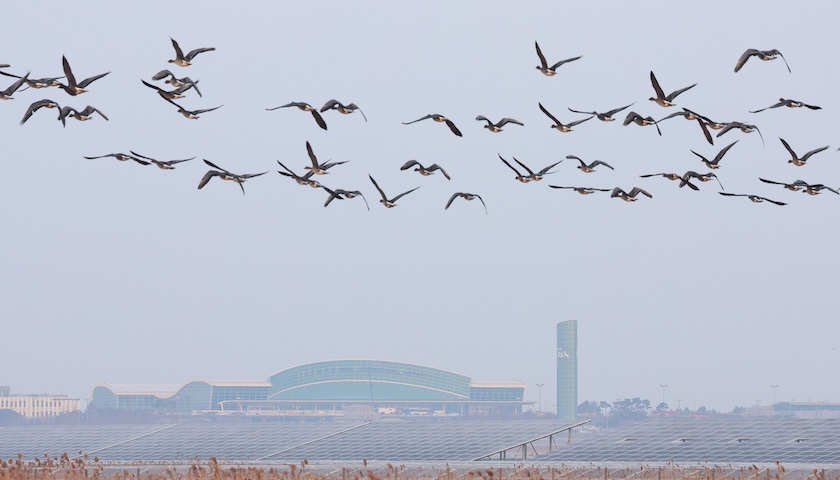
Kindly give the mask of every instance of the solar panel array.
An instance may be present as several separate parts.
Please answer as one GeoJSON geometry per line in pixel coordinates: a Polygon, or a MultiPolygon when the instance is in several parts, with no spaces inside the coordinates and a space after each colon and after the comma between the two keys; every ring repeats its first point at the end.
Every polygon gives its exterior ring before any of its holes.
{"type": "Polygon", "coordinates": [[[540,456],[540,461],[577,462],[666,462],[763,463],[840,464],[840,419],[810,419],[778,418],[754,419],[673,419],[651,420],[632,426],[590,434],[586,433],[573,433],[572,444],[540,456]]]}
{"type": "Polygon", "coordinates": [[[31,460],[35,458],[42,458],[46,454],[52,457],[57,457],[67,452],[70,456],[77,455],[80,451],[91,452],[135,438],[162,429],[161,425],[59,425],[55,426],[20,426],[8,427],[0,429],[0,458],[8,460],[22,454],[24,460],[31,460]]]}

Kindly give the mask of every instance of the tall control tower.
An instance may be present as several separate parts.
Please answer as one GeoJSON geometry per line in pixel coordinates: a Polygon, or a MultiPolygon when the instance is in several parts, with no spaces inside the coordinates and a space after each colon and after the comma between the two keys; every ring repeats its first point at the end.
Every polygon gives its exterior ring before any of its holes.
{"type": "Polygon", "coordinates": [[[557,413],[558,419],[572,421],[576,420],[577,416],[576,412],[578,403],[578,380],[577,357],[577,320],[569,320],[557,324],[556,376],[557,394],[557,413]]]}

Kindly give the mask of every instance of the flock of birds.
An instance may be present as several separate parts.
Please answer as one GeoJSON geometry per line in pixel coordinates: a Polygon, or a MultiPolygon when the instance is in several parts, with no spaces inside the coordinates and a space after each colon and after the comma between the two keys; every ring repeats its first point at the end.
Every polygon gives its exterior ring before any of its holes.
{"type": "MultiPolygon", "coordinates": [[[[106,76],[111,72],[101,73],[78,81],[67,59],[62,57],[64,76],[30,79],[30,74],[16,75],[5,71],[10,65],[0,65],[0,75],[15,78],[14,82],[0,93],[0,99],[9,101],[18,90],[59,88],[73,98],[87,92],[92,83],[106,76]]],[[[757,132],[764,143],[763,135],[756,125],[742,122],[718,122],[682,106],[681,110],[657,119],[631,111],[624,116],[623,125],[654,126],[661,136],[659,124],[671,118],[680,117],[696,123],[706,141],[713,145],[715,139],[731,131],[757,132]],[[717,131],[714,138],[709,130],[717,131]]],[[[327,174],[330,169],[348,161],[319,161],[308,140],[305,147],[309,158],[304,174],[298,174],[278,160],[280,168],[277,173],[302,185],[323,189],[328,195],[323,207],[329,206],[333,201],[361,197],[370,211],[369,203],[361,191],[324,186],[317,178],[327,174]]],[[[780,206],[787,203],[752,194],[726,192],[715,172],[726,154],[739,140],[735,140],[721,149],[712,160],[691,150],[710,171],[706,173],[688,171],[682,174],[665,172],[644,174],[640,178],[660,177],[678,182],[678,186],[698,190],[697,182],[708,182],[714,179],[720,187],[719,195],[747,198],[754,202],[769,202],[780,206]]],[[[204,109],[188,110],[175,102],[193,89],[200,98],[199,81],[186,76],[181,78],[167,68],[149,77],[155,82],[163,81],[170,90],[141,79],[142,84],[155,92],[187,119],[198,119],[203,114],[219,109],[222,105],[204,109]]],[[[49,99],[41,99],[30,104],[19,123],[24,125],[36,112],[55,108],[64,127],[68,119],[87,121],[97,115],[108,121],[107,115],[90,104],[80,110],[49,99]]],[[[295,101],[265,109],[271,111],[293,107],[310,113],[318,127],[326,131],[328,127],[322,114],[331,110],[347,115],[357,112],[367,121],[367,117],[355,103],[344,104],[332,98],[319,108],[304,102],[295,101]]],[[[551,122],[550,127],[562,133],[572,132],[574,127],[595,118],[603,122],[613,122],[616,115],[630,108],[632,103],[605,112],[567,109],[584,117],[565,123],[539,103],[538,107],[551,122]]],[[[535,170],[512,156],[514,164],[499,154],[500,161],[515,174],[514,179],[522,183],[537,182],[553,172],[561,160],[535,170]]],[[[202,189],[214,178],[235,182],[245,195],[244,182],[267,173],[233,173],[204,158],[204,163],[210,168],[199,181],[197,189],[202,189]]],[[[645,189],[635,186],[630,189],[548,185],[556,189],[569,189],[583,195],[610,191],[610,197],[635,202],[640,195],[652,198],[652,194],[645,189]]],[[[172,170],[178,164],[195,158],[160,160],[129,150],[130,154],[118,153],[83,157],[89,159],[112,157],[120,161],[133,161],[141,165],[154,165],[165,170],[172,170]]],[[[652,70],[650,80],[654,95],[648,99],[663,108],[676,107],[675,98],[695,87],[696,83],[666,94],[652,70]]],[[[826,191],[840,195],[837,189],[821,184],[811,184],[800,179],[790,183],[760,178],[762,182],[813,195],[826,191]]],[[[215,51],[214,47],[196,48],[184,54],[178,42],[171,38],[175,56],[167,61],[178,67],[189,67],[199,54],[215,51]]],[[[734,71],[739,72],[752,57],[766,61],[781,58],[790,73],[790,68],[780,51],[748,49],[738,59],[734,71]]],[[[539,63],[535,68],[548,77],[556,75],[559,67],[583,58],[579,56],[558,61],[550,66],[539,45],[534,42],[539,63]]],[[[412,169],[423,176],[439,173],[449,180],[451,176],[437,163],[425,166],[416,160],[409,160],[399,168],[404,171],[412,169]]],[[[489,132],[498,133],[510,125],[524,126],[523,122],[507,117],[494,121],[479,114],[476,118],[489,132]]],[[[824,145],[799,156],[786,140],[779,138],[790,157],[788,163],[802,167],[812,156],[830,148],[824,145]]],[[[452,120],[441,114],[433,113],[402,124],[409,125],[426,120],[445,124],[454,136],[463,137],[462,133],[452,120]]],[[[370,173],[369,178],[381,198],[380,203],[387,208],[395,207],[401,198],[415,191],[418,187],[389,197],[370,173]]],[[[781,97],[777,103],[751,112],[755,113],[782,107],[818,110],[822,107],[781,97]]],[[[576,167],[585,173],[593,173],[600,167],[614,170],[612,166],[600,159],[588,163],[573,154],[564,158],[580,164],[576,167]]],[[[487,214],[487,207],[481,195],[467,192],[454,192],[443,207],[448,210],[456,199],[479,200],[487,214]]]]}

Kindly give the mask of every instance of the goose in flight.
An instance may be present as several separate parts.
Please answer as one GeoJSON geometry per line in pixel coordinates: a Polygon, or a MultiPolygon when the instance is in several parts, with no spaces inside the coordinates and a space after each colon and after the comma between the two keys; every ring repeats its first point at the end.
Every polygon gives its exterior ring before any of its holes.
{"type": "Polygon", "coordinates": [[[643,117],[639,114],[632,111],[628,113],[623,122],[623,126],[627,126],[631,123],[641,126],[645,126],[654,125],[656,128],[660,136],[662,135],[658,125],[656,121],[651,117],[643,117]]]}
{"type": "Polygon", "coordinates": [[[679,95],[697,85],[697,83],[681,89],[675,90],[666,96],[655,76],[652,70],[650,73],[650,79],[656,94],[656,97],[650,97],[649,100],[654,102],[661,106],[666,107],[674,106],[673,100],[679,95]]]}
{"type": "Polygon", "coordinates": [[[448,209],[454,200],[459,197],[465,199],[463,200],[471,201],[478,198],[484,207],[486,215],[487,211],[486,205],[482,198],[477,194],[461,192],[455,192],[449,199],[445,207],[445,210],[448,209]]]}
{"type": "Polygon", "coordinates": [[[131,154],[137,157],[142,158],[151,162],[161,169],[166,170],[170,170],[174,169],[176,164],[192,160],[196,157],[192,157],[184,159],[178,159],[165,161],[161,161],[156,159],[139,154],[133,151],[130,151],[131,154]]]}
{"type": "Polygon", "coordinates": [[[528,167],[514,157],[513,158],[516,162],[528,172],[527,176],[523,175],[499,154],[499,157],[503,162],[506,165],[516,173],[515,179],[523,183],[528,183],[532,181],[540,181],[545,175],[556,172],[549,172],[550,169],[562,162],[561,160],[550,165],[535,173],[528,167]]]}
{"type": "Polygon", "coordinates": [[[554,185],[549,185],[549,187],[557,189],[570,189],[582,195],[586,195],[591,194],[595,192],[608,192],[612,190],[608,189],[601,189],[589,187],[560,186],[554,185]]]}
{"type": "Polygon", "coordinates": [[[594,168],[598,166],[598,165],[602,165],[609,169],[614,170],[612,166],[600,160],[596,160],[587,165],[583,160],[576,156],[572,155],[567,155],[565,159],[573,159],[579,161],[580,165],[576,167],[585,173],[589,173],[594,172],[594,168]]]}
{"type": "Polygon", "coordinates": [[[756,203],[767,202],[773,203],[777,205],[783,206],[787,204],[785,203],[769,199],[768,198],[750,194],[738,194],[727,192],[718,192],[719,194],[724,196],[741,197],[745,197],[749,198],[752,202],[756,203]]]}
{"type": "Polygon", "coordinates": [[[312,172],[317,175],[323,175],[328,174],[327,170],[332,167],[338,165],[343,164],[349,162],[347,161],[333,162],[319,163],[317,159],[309,142],[307,140],[306,145],[306,150],[312,164],[313,165],[304,167],[306,169],[312,172]]]}
{"type": "Polygon", "coordinates": [[[740,57],[737,62],[734,71],[737,73],[752,56],[755,56],[761,60],[767,61],[776,59],[778,57],[782,58],[790,74],[791,72],[790,68],[784,57],[780,51],[776,49],[768,50],[747,49],[740,57]]]}
{"type": "Polygon", "coordinates": [[[337,100],[332,99],[328,101],[321,107],[320,112],[322,113],[328,110],[335,110],[343,114],[350,114],[357,110],[361,113],[365,121],[367,122],[366,116],[360,108],[354,103],[346,104],[348,105],[343,104],[337,100]]]}
{"type": "Polygon", "coordinates": [[[763,136],[760,131],[756,125],[748,124],[740,122],[729,122],[717,133],[716,137],[720,137],[729,131],[734,129],[738,129],[745,133],[758,132],[764,146],[763,136]]]}
{"type": "Polygon", "coordinates": [[[202,189],[213,177],[218,177],[223,180],[233,181],[239,185],[244,196],[245,192],[243,183],[248,179],[265,174],[265,172],[250,174],[234,174],[224,169],[205,159],[203,160],[207,165],[217,170],[209,170],[202,178],[198,186],[198,189],[202,189]]]}
{"type": "Polygon", "coordinates": [[[792,191],[799,191],[811,185],[806,182],[799,179],[791,183],[780,182],[776,181],[769,180],[759,177],[759,180],[765,183],[777,185],[782,185],[786,189],[792,191]]]}
{"type": "Polygon", "coordinates": [[[313,188],[319,188],[323,186],[320,183],[310,178],[314,175],[314,172],[311,170],[302,176],[295,174],[292,170],[287,167],[281,162],[278,159],[277,162],[286,172],[277,171],[278,174],[291,178],[297,183],[304,186],[309,186],[313,188]]]}
{"type": "Polygon", "coordinates": [[[28,72],[25,76],[20,78],[7,88],[0,92],[0,100],[11,100],[13,99],[12,95],[20,88],[23,83],[27,80],[29,74],[28,72]]]}
{"type": "Polygon", "coordinates": [[[93,106],[88,105],[81,112],[72,107],[66,106],[61,108],[58,118],[66,128],[66,119],[69,117],[81,121],[87,121],[92,119],[93,112],[98,114],[107,121],[109,120],[107,116],[93,106]]]}
{"type": "Polygon", "coordinates": [[[708,168],[713,169],[719,169],[719,163],[727,152],[731,148],[739,141],[737,139],[736,141],[728,145],[719,151],[715,157],[711,161],[702,155],[692,150],[690,150],[693,154],[700,158],[700,159],[708,168]]]}
{"type": "Polygon", "coordinates": [[[496,133],[501,132],[504,125],[511,123],[523,126],[525,124],[514,119],[506,117],[501,119],[498,123],[494,123],[486,117],[482,115],[476,117],[476,121],[486,121],[487,125],[482,126],[487,129],[491,132],[496,133]]]}
{"type": "Polygon", "coordinates": [[[19,124],[23,125],[32,115],[32,114],[41,108],[59,108],[60,111],[60,106],[58,103],[48,99],[44,99],[32,103],[27,110],[19,124]]]}
{"type": "Polygon", "coordinates": [[[690,110],[683,108],[684,111],[672,113],[665,117],[657,121],[657,124],[665,120],[679,116],[680,116],[690,121],[696,121],[699,125],[703,134],[707,141],[709,143],[713,145],[714,141],[702,116],[693,112],[690,110]]]}
{"type": "Polygon", "coordinates": [[[62,63],[67,83],[66,85],[59,83],[59,86],[70,95],[73,96],[86,92],[86,87],[94,81],[99,79],[109,74],[110,71],[105,73],[93,76],[85,79],[80,82],[77,82],[68,62],[66,56],[62,56],[62,63]]]}
{"type": "Polygon", "coordinates": [[[192,49],[188,54],[184,55],[177,41],[170,37],[173,46],[175,50],[176,58],[168,60],[168,62],[183,67],[190,66],[193,58],[200,53],[216,50],[214,47],[192,49]]]}
{"type": "Polygon", "coordinates": [[[813,110],[819,110],[823,108],[819,106],[810,105],[800,101],[790,99],[780,98],[776,104],[757,110],[749,112],[752,113],[758,113],[765,110],[770,109],[781,107],[783,106],[791,108],[799,108],[804,107],[813,110]]]}
{"type": "Polygon", "coordinates": [[[277,107],[265,109],[268,111],[278,110],[279,108],[296,107],[301,110],[310,112],[318,125],[321,129],[327,130],[327,125],[323,118],[318,111],[318,110],[307,103],[303,102],[292,102],[277,107]]]}
{"type": "Polygon", "coordinates": [[[600,120],[605,122],[609,122],[614,121],[613,115],[626,109],[633,105],[635,103],[631,103],[631,104],[605,112],[601,113],[596,111],[589,112],[576,110],[568,108],[571,112],[596,116],[600,120]]]}
{"type": "MultiPolygon", "coordinates": [[[[27,88],[20,91],[30,88],[38,89],[52,87],[60,87],[59,79],[64,78],[63,76],[60,77],[50,77],[34,79],[27,77],[24,82],[27,84],[27,88]]],[[[20,79],[23,77],[6,72],[0,71],[0,75],[2,75],[18,79],[20,79]]]]}
{"type": "Polygon", "coordinates": [[[408,169],[414,166],[418,166],[414,170],[424,176],[428,176],[439,170],[448,180],[452,180],[451,179],[447,172],[443,168],[436,164],[433,164],[428,167],[425,167],[416,160],[409,160],[399,169],[403,171],[408,169]]]}
{"type": "Polygon", "coordinates": [[[416,190],[421,187],[416,187],[389,199],[384,192],[379,186],[373,177],[369,174],[370,179],[380,194],[381,198],[380,202],[387,208],[392,208],[396,206],[396,202],[402,197],[416,190]]]}
{"type": "Polygon", "coordinates": [[[160,71],[152,77],[152,80],[161,80],[167,77],[169,77],[165,82],[175,88],[179,88],[188,85],[193,85],[193,86],[200,97],[203,96],[197,86],[198,80],[194,81],[189,77],[177,78],[168,68],[160,71]]]}
{"type": "Polygon", "coordinates": [[[364,201],[368,211],[370,210],[369,205],[364,196],[360,191],[350,191],[339,189],[332,190],[322,185],[321,187],[330,194],[324,205],[326,207],[335,199],[343,200],[346,199],[352,199],[357,197],[361,197],[364,201]]]}
{"type": "Polygon", "coordinates": [[[693,171],[687,171],[681,178],[679,187],[681,188],[686,185],[689,185],[693,190],[699,190],[690,184],[690,179],[694,178],[704,183],[709,181],[713,178],[717,181],[722,190],[724,190],[721,183],[718,178],[715,174],[711,172],[703,174],[693,171]]]}
{"type": "Polygon", "coordinates": [[[780,138],[780,140],[783,145],[788,151],[792,157],[788,162],[796,166],[803,166],[810,157],[815,154],[823,151],[829,148],[829,146],[821,147],[810,151],[799,157],[784,139],[780,138]]]}
{"type": "Polygon", "coordinates": [[[442,115],[438,114],[430,114],[416,120],[408,122],[401,122],[405,125],[407,125],[428,119],[432,119],[436,122],[444,122],[449,128],[456,136],[462,137],[462,133],[460,131],[451,120],[442,115]]]}
{"type": "Polygon", "coordinates": [[[541,111],[552,120],[555,124],[549,127],[556,129],[560,132],[566,133],[572,131],[572,127],[579,124],[589,120],[595,116],[592,116],[571,122],[567,124],[564,124],[558,120],[558,119],[545,109],[545,108],[541,103],[537,103],[541,111]]]}
{"type": "Polygon", "coordinates": [[[645,190],[638,187],[635,187],[628,192],[625,192],[622,188],[617,187],[612,190],[610,197],[613,198],[620,198],[628,202],[634,202],[637,200],[636,196],[640,193],[650,198],[652,198],[651,194],[645,190]]]}
{"type": "Polygon", "coordinates": [[[536,69],[540,70],[544,75],[548,76],[552,76],[556,75],[556,69],[562,65],[566,63],[574,61],[579,59],[583,56],[579,56],[563,60],[560,61],[549,67],[545,58],[537,42],[535,42],[536,51],[540,61],[540,65],[536,66],[536,69]]]}
{"type": "Polygon", "coordinates": [[[83,156],[83,158],[90,160],[102,158],[112,157],[119,161],[125,161],[132,160],[142,165],[150,165],[150,162],[143,160],[132,155],[128,155],[123,153],[110,153],[110,154],[88,157],[90,156],[83,156]]]}
{"type": "Polygon", "coordinates": [[[182,94],[192,88],[196,88],[197,92],[197,87],[195,83],[187,84],[183,85],[179,87],[174,90],[168,91],[164,90],[141,79],[141,82],[146,86],[156,91],[162,98],[170,100],[178,99],[186,97],[182,94]]]}
{"type": "Polygon", "coordinates": [[[200,114],[212,111],[222,107],[223,105],[207,109],[202,109],[194,110],[190,111],[185,109],[173,101],[169,99],[164,97],[164,99],[170,103],[178,108],[178,112],[182,114],[185,118],[192,119],[198,119],[200,114]]]}

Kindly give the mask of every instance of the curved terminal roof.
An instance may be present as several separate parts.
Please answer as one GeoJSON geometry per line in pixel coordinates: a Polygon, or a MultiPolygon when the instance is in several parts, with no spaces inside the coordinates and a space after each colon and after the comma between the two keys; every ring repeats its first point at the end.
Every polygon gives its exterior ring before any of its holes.
{"type": "Polygon", "coordinates": [[[290,368],[271,376],[269,380],[272,385],[269,398],[273,400],[303,400],[320,399],[355,400],[468,400],[470,392],[470,378],[464,375],[435,368],[399,362],[374,360],[333,360],[306,364],[290,368]]]}

